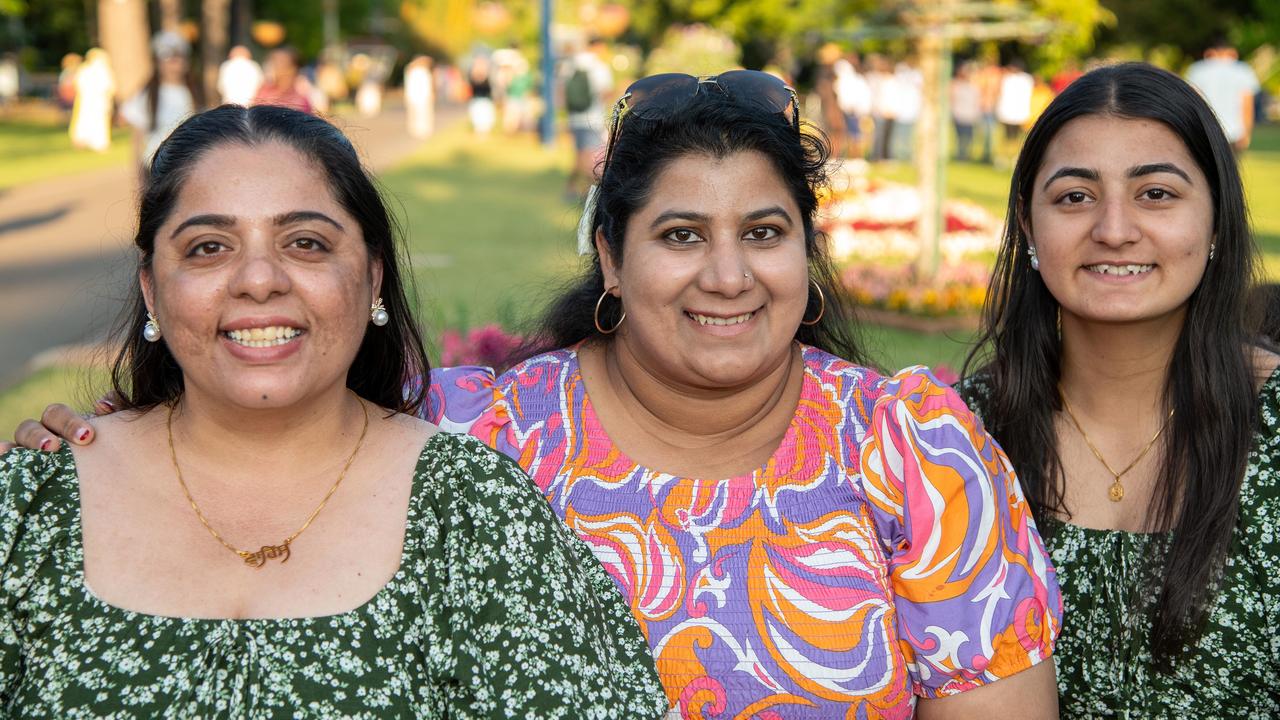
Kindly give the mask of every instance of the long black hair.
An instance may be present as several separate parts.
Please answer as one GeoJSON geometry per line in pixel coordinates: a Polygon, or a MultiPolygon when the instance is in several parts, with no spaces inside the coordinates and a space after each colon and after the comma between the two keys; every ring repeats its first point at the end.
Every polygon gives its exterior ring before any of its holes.
{"type": "MultiPolygon", "coordinates": [[[[856,336],[850,302],[830,259],[826,237],[816,229],[817,193],[827,182],[826,164],[831,152],[821,132],[807,126],[802,133],[781,114],[768,112],[748,102],[736,102],[720,92],[699,92],[666,117],[625,116],[611,143],[609,161],[603,170],[590,223],[591,237],[601,230],[616,264],[621,266],[627,222],[647,202],[657,176],[676,159],[694,154],[723,158],[739,152],[756,151],[769,159],[797,204],[803,223],[811,283],[804,318],[820,318],[816,324],[798,326],[794,339],[854,362],[864,362],[856,336]]],[[[599,255],[592,251],[584,272],[554,298],[536,326],[530,341],[515,354],[517,359],[590,340],[605,341],[594,325],[595,305],[605,290],[599,255]]],[[[606,327],[616,324],[622,312],[621,303],[607,298],[599,316],[606,327]]]]}
{"type": "MultiPolygon", "coordinates": [[[[371,261],[382,262],[381,296],[391,321],[385,326],[368,328],[347,376],[347,387],[372,403],[414,415],[425,399],[422,389],[406,395],[403,382],[405,377],[426,376],[429,366],[419,331],[410,312],[404,285],[407,277],[401,267],[407,267],[397,228],[369,174],[365,171],[352,144],[340,130],[321,118],[284,107],[226,105],[195,115],[183,122],[160,146],[153,159],[150,174],[141,192],[137,231],[134,240],[141,270],[151,267],[157,230],[166,222],[193,167],[209,150],[229,144],[256,146],[271,142],[283,143],[316,162],[323,171],[334,197],[360,225],[371,261]]],[[[175,401],[184,390],[182,373],[165,342],[148,342],[141,336],[147,313],[140,287],[134,287],[128,307],[119,324],[119,346],[112,372],[112,384],[126,408],[144,409],[175,401]]],[[[352,302],[367,303],[367,298],[352,298],[352,302]]]]}
{"type": "Polygon", "coordinates": [[[1253,279],[1256,252],[1250,232],[1242,184],[1232,149],[1211,109],[1194,89],[1176,75],[1139,62],[1100,68],[1075,81],[1048,106],[1029,133],[1014,170],[1002,244],[989,289],[981,336],[965,362],[965,373],[982,363],[991,391],[985,401],[978,399],[987,428],[1008,453],[1042,527],[1051,532],[1050,516],[1071,517],[1064,504],[1064,478],[1053,416],[1062,409],[1057,389],[1063,355],[1057,327],[1058,303],[1030,263],[1027,232],[1036,176],[1052,139],[1074,118],[1097,115],[1158,121],[1179,137],[1208,181],[1213,203],[1214,255],[1189,300],[1184,323],[1174,349],[1163,390],[1164,407],[1174,411],[1165,435],[1157,483],[1147,515],[1148,531],[1172,533],[1166,552],[1152,559],[1160,584],[1153,612],[1152,653],[1163,666],[1197,638],[1236,523],[1239,492],[1256,424],[1257,407],[1246,300],[1253,279]]]}

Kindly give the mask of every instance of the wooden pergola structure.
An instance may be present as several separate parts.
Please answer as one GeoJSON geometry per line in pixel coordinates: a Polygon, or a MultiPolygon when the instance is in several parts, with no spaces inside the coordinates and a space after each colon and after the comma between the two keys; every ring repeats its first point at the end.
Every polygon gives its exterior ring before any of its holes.
{"type": "Polygon", "coordinates": [[[916,262],[917,275],[923,280],[935,277],[941,264],[942,209],[946,183],[946,154],[949,120],[949,85],[953,69],[953,48],[957,41],[985,42],[1043,37],[1056,29],[1056,23],[1036,16],[1026,5],[994,2],[961,2],[957,0],[909,0],[891,9],[898,23],[880,22],[838,34],[837,38],[856,41],[870,39],[910,39],[915,46],[923,79],[923,102],[916,129],[918,142],[915,157],[922,208],[917,230],[921,243],[921,251],[916,262]]]}

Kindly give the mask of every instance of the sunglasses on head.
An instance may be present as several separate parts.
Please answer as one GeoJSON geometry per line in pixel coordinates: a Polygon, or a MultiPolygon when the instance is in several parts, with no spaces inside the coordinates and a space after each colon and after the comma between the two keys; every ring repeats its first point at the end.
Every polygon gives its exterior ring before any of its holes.
{"type": "Polygon", "coordinates": [[[776,76],[764,72],[751,70],[733,70],[716,75],[698,77],[682,73],[667,73],[650,76],[634,81],[614,106],[603,168],[607,171],[621,124],[625,117],[632,116],[644,119],[658,119],[673,116],[685,103],[701,92],[720,92],[729,100],[742,105],[755,106],[767,113],[782,115],[800,133],[798,97],[796,91],[776,76]]]}
{"type": "Polygon", "coordinates": [[[754,105],[767,112],[781,114],[799,129],[797,92],[774,75],[760,71],[746,70],[733,70],[721,74],[701,77],[680,73],[666,73],[641,78],[630,85],[614,107],[613,122],[615,126],[627,115],[650,119],[670,116],[685,102],[701,92],[720,92],[738,104],[754,105]]]}

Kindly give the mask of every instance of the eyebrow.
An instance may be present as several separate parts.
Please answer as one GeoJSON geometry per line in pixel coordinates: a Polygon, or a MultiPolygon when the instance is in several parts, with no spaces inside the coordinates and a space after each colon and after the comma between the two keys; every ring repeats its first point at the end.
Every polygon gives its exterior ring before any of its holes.
{"type": "MultiPolygon", "coordinates": [[[[175,237],[188,227],[199,226],[209,226],[224,229],[235,227],[236,220],[234,216],[214,214],[203,214],[191,217],[179,224],[171,234],[171,238],[175,237]]],[[[293,211],[275,216],[272,222],[277,226],[281,226],[310,221],[321,221],[331,225],[340,231],[344,230],[343,226],[335,220],[324,214],[316,211],[293,211]]]]}
{"type": "MultiPolygon", "coordinates": [[[[661,225],[672,220],[686,220],[703,223],[708,223],[712,220],[709,214],[680,210],[672,210],[661,213],[651,224],[651,229],[656,229],[661,225]]],[[[790,215],[780,206],[775,205],[750,212],[743,217],[743,222],[753,222],[768,217],[781,217],[790,225],[794,224],[790,215]]]]}
{"type": "Polygon", "coordinates": [[[1162,162],[1140,165],[1129,169],[1127,177],[1134,178],[1151,174],[1164,173],[1170,173],[1178,176],[1188,183],[1192,182],[1188,174],[1177,166],[1171,163],[1162,162]]]}
{"type": "Polygon", "coordinates": [[[1049,185],[1056,180],[1065,177],[1076,177],[1098,182],[1100,175],[1096,170],[1078,167],[1062,167],[1053,173],[1044,183],[1042,190],[1047,190],[1049,185]]]}
{"type": "MultiPolygon", "coordinates": [[[[1132,167],[1127,171],[1126,176],[1130,178],[1135,178],[1152,174],[1165,173],[1173,174],[1178,176],[1188,183],[1192,182],[1188,174],[1175,164],[1166,162],[1159,162],[1140,165],[1132,167]]],[[[1045,182],[1042,189],[1046,190],[1051,183],[1062,177],[1077,177],[1097,182],[1100,178],[1098,171],[1092,169],[1076,167],[1063,167],[1054,172],[1045,182]]]]}

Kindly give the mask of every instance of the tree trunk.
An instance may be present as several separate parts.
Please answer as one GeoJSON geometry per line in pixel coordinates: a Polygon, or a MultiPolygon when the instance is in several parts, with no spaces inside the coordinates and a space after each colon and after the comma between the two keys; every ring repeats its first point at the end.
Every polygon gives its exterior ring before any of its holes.
{"type": "Polygon", "coordinates": [[[149,24],[144,0],[98,0],[98,29],[101,45],[109,54],[116,81],[117,99],[123,100],[133,96],[145,85],[152,72],[151,54],[149,48],[149,24]]]}
{"type": "Polygon", "coordinates": [[[181,0],[159,0],[160,18],[161,31],[178,33],[182,15],[181,4],[181,0]]]}
{"type": "MultiPolygon", "coordinates": [[[[923,80],[923,101],[917,127],[918,142],[916,160],[921,207],[917,228],[920,244],[920,254],[916,263],[917,276],[923,280],[931,280],[936,277],[941,261],[941,238],[943,231],[943,204],[945,193],[946,143],[949,114],[948,101],[950,66],[950,44],[944,34],[948,16],[943,12],[925,16],[918,44],[920,70],[923,80]]],[[[949,0],[938,0],[944,10],[949,0]]]]}
{"type": "Polygon", "coordinates": [[[201,51],[204,104],[208,106],[216,105],[220,100],[217,88],[217,78],[220,65],[226,58],[228,50],[228,28],[230,20],[230,0],[202,0],[202,34],[201,51]]]}

